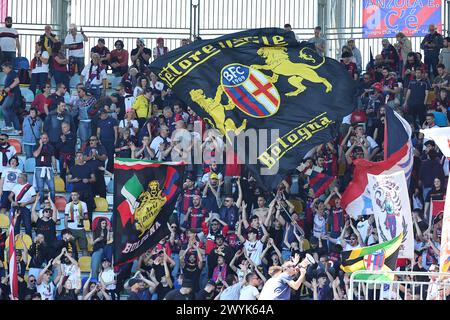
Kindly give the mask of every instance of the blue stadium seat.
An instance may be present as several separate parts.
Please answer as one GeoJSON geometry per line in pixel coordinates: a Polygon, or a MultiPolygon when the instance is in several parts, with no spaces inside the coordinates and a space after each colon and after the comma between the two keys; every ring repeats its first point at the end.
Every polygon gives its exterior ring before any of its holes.
{"type": "Polygon", "coordinates": [[[35,167],[35,158],[27,158],[25,162],[25,172],[28,173],[34,173],[35,167]]]}
{"type": "Polygon", "coordinates": [[[80,76],[77,74],[75,74],[75,75],[71,77],[70,82],[70,88],[76,88],[76,87],[80,82],[80,76]]]}
{"type": "Polygon", "coordinates": [[[14,70],[18,70],[22,69],[29,70],[30,68],[30,64],[27,58],[25,57],[17,57],[14,61],[14,70]]]}
{"type": "Polygon", "coordinates": [[[6,77],[6,74],[2,72],[0,72],[0,86],[4,86],[5,81],[6,77]]]}
{"type": "Polygon", "coordinates": [[[28,103],[32,103],[34,99],[34,95],[32,91],[28,88],[21,87],[20,89],[21,91],[22,96],[25,98],[27,104],[28,103]]]}

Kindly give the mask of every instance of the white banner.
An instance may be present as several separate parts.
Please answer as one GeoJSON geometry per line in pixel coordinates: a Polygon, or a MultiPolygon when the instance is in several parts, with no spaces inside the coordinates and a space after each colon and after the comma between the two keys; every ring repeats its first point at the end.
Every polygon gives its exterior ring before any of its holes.
{"type": "Polygon", "coordinates": [[[411,210],[407,185],[404,171],[398,172],[386,175],[376,175],[368,174],[368,184],[372,202],[374,216],[376,222],[379,240],[380,243],[391,240],[403,232],[404,236],[400,249],[398,258],[414,259],[414,239],[411,210]]]}

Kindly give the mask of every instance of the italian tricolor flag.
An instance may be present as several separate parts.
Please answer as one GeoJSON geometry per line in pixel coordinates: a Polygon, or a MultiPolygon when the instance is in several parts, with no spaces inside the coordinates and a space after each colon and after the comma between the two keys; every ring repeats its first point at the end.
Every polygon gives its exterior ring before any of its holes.
{"type": "Polygon", "coordinates": [[[137,200],[138,198],[144,190],[142,185],[136,175],[133,175],[123,186],[121,190],[121,194],[125,197],[125,200],[118,206],[118,210],[120,214],[121,222],[124,227],[129,220],[134,221],[134,212],[137,206],[137,200]]]}

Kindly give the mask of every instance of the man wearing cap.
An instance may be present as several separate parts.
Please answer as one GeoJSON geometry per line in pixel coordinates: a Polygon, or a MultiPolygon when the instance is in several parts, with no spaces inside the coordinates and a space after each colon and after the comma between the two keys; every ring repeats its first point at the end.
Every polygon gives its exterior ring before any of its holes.
{"type": "Polygon", "coordinates": [[[64,48],[69,50],[68,58],[73,60],[77,67],[76,73],[81,74],[81,72],[84,68],[85,64],[84,63],[84,42],[88,42],[88,37],[84,33],[82,29],[80,33],[77,32],[77,28],[76,24],[70,24],[69,33],[66,37],[64,43],[64,48]]]}
{"type": "Polygon", "coordinates": [[[110,56],[110,51],[105,45],[105,41],[102,37],[98,39],[98,44],[95,46],[91,48],[91,57],[93,53],[97,53],[100,57],[100,61],[104,68],[106,69],[109,64],[110,56]]]}
{"type": "Polygon", "coordinates": [[[19,35],[16,29],[12,28],[12,17],[9,16],[5,18],[5,27],[0,28],[0,35],[1,33],[0,42],[1,55],[2,57],[1,62],[2,64],[8,61],[13,65],[15,61],[16,55],[16,48],[17,50],[17,56],[20,57],[21,55],[21,45],[19,39],[19,35]]]}
{"type": "Polygon", "coordinates": [[[220,235],[225,239],[227,235],[229,228],[227,224],[221,220],[218,214],[210,212],[209,215],[202,224],[203,235],[204,234],[206,238],[205,251],[206,255],[209,255],[212,250],[214,249],[217,244],[215,241],[216,237],[220,235]]]}
{"type": "Polygon", "coordinates": [[[154,48],[153,49],[153,59],[155,59],[159,57],[168,53],[168,48],[164,46],[164,40],[163,38],[159,38],[155,41],[157,42],[157,46],[154,48]]]}
{"type": "Polygon", "coordinates": [[[139,278],[133,278],[128,281],[128,285],[130,292],[130,293],[127,300],[143,300],[138,294],[140,290],[141,284],[142,282],[143,284],[143,280],[139,278]]]}
{"type": "Polygon", "coordinates": [[[137,39],[136,40],[136,48],[134,48],[131,52],[131,60],[133,64],[139,71],[143,72],[147,67],[152,54],[151,50],[145,47],[145,44],[143,39],[139,38],[137,39]]]}
{"type": "Polygon", "coordinates": [[[183,279],[182,287],[179,289],[174,289],[168,292],[166,296],[165,295],[164,300],[194,300],[193,293],[193,284],[192,280],[188,279],[184,278],[186,279],[183,279]]]}

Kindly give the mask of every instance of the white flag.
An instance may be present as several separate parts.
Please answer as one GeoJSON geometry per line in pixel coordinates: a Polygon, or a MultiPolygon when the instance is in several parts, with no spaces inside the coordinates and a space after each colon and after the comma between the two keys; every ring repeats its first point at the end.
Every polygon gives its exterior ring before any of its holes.
{"type": "Polygon", "coordinates": [[[430,140],[434,140],[437,145],[441,151],[446,157],[450,157],[450,127],[444,127],[440,128],[438,128],[424,129],[419,131],[424,134],[424,138],[430,140]]]}
{"type": "Polygon", "coordinates": [[[414,259],[414,240],[411,211],[407,185],[404,171],[394,173],[385,175],[376,175],[368,174],[368,184],[372,201],[374,217],[376,222],[379,240],[380,243],[388,241],[394,238],[403,232],[404,236],[400,249],[398,258],[414,259]]]}

